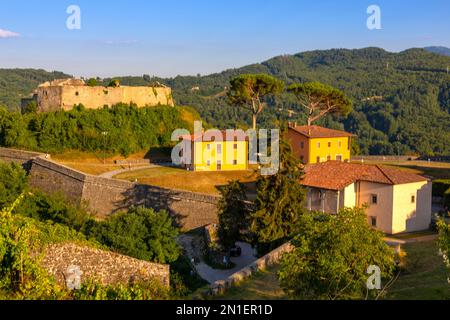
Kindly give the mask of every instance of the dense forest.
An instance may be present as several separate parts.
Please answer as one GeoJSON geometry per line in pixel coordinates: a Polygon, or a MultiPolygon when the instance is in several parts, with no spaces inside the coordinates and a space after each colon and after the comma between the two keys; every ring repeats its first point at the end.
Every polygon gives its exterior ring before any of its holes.
{"type": "MultiPolygon", "coordinates": [[[[450,76],[447,72],[447,66],[450,66],[450,57],[432,53],[422,49],[412,49],[397,53],[391,53],[379,48],[367,48],[357,50],[337,49],[322,51],[314,51],[276,57],[265,62],[206,76],[180,76],[170,79],[163,79],[144,77],[126,77],[120,79],[123,84],[140,85],[154,81],[161,81],[173,88],[176,102],[181,105],[191,105],[198,110],[203,119],[218,127],[250,126],[252,116],[244,110],[229,106],[225,94],[230,79],[242,73],[268,73],[289,84],[296,82],[319,81],[343,90],[353,101],[353,112],[345,119],[326,117],[319,124],[348,131],[357,134],[361,154],[405,154],[450,155],[450,76]]],[[[307,116],[292,95],[286,93],[268,102],[268,107],[259,119],[259,126],[272,127],[275,120],[286,119],[304,124],[307,116]]]]}
{"type": "Polygon", "coordinates": [[[13,147],[29,150],[34,150],[49,153],[61,153],[68,150],[78,150],[94,152],[99,151],[104,151],[110,154],[121,154],[125,156],[137,152],[155,147],[166,147],[171,145],[171,133],[178,128],[189,128],[189,126],[183,119],[182,109],[164,106],[144,108],[138,108],[134,105],[117,104],[111,108],[104,108],[97,110],[87,110],[81,105],[68,112],[62,111],[47,113],[28,113],[10,112],[0,108],[0,146],[13,147]]]}
{"type": "MultiPolygon", "coordinates": [[[[230,79],[242,73],[266,73],[274,76],[289,84],[296,82],[319,81],[343,90],[353,102],[353,110],[347,118],[337,118],[329,115],[317,123],[336,129],[344,129],[357,135],[361,154],[403,154],[450,155],[450,74],[446,71],[450,64],[450,57],[429,52],[423,49],[411,49],[396,54],[377,48],[366,48],[357,50],[339,49],[305,52],[293,55],[278,56],[265,62],[206,76],[179,76],[168,79],[158,78],[147,75],[140,77],[124,77],[118,78],[123,85],[149,85],[157,81],[172,87],[177,104],[191,106],[195,108],[206,122],[219,128],[238,127],[248,127],[251,123],[251,114],[241,109],[229,105],[226,94],[230,79]]],[[[4,104],[11,110],[16,109],[21,96],[26,96],[37,83],[53,78],[60,78],[62,74],[25,70],[0,70],[0,104],[4,104]]],[[[287,120],[305,123],[306,115],[293,96],[285,93],[267,101],[268,106],[258,119],[260,127],[272,127],[280,120],[287,120]]],[[[109,83],[110,79],[103,79],[103,83],[109,83]]]]}

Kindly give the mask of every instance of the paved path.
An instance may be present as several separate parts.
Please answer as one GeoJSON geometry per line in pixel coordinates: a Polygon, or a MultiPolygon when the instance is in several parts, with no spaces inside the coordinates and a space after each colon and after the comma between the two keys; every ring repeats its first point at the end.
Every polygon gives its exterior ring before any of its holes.
{"type": "Polygon", "coordinates": [[[431,234],[429,235],[421,236],[410,238],[401,238],[389,237],[385,237],[384,240],[389,244],[403,244],[421,242],[425,242],[434,241],[438,239],[438,234],[431,234]]]}
{"type": "Polygon", "coordinates": [[[117,175],[122,173],[129,172],[137,171],[139,170],[152,168],[163,167],[173,167],[175,166],[171,163],[163,163],[159,164],[153,164],[145,165],[134,167],[122,169],[119,169],[103,173],[99,175],[99,177],[108,178],[112,178],[117,175]]]}
{"type": "Polygon", "coordinates": [[[232,269],[223,270],[219,269],[214,269],[208,265],[203,261],[203,257],[199,256],[198,251],[196,245],[195,237],[191,235],[180,235],[180,241],[186,251],[187,254],[190,259],[197,258],[200,262],[195,265],[195,267],[199,275],[205,280],[210,283],[214,283],[214,282],[219,280],[223,280],[257,260],[255,256],[255,252],[248,243],[244,243],[240,242],[236,243],[242,248],[242,253],[240,257],[234,257],[230,259],[236,266],[232,269]]]}

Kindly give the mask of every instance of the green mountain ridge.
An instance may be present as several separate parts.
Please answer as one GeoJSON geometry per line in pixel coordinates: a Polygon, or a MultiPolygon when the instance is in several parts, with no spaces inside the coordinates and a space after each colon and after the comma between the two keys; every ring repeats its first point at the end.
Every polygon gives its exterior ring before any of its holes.
{"type": "Polygon", "coordinates": [[[425,47],[424,49],[430,52],[446,56],[450,56],[450,48],[445,47],[441,46],[428,46],[430,47],[425,47]]]}
{"type": "MultiPolygon", "coordinates": [[[[410,49],[397,53],[388,52],[382,49],[373,47],[361,49],[338,49],[309,51],[291,55],[278,56],[263,62],[204,76],[179,76],[172,78],[159,78],[146,75],[142,77],[118,77],[123,85],[147,85],[157,80],[171,87],[177,104],[193,106],[206,122],[220,128],[248,127],[250,123],[250,113],[228,105],[225,92],[231,78],[241,73],[267,73],[277,77],[289,84],[295,82],[318,81],[334,86],[342,90],[354,101],[354,111],[345,119],[327,117],[316,124],[338,129],[344,129],[357,135],[360,152],[364,154],[401,154],[450,155],[450,76],[447,72],[447,66],[450,66],[450,57],[433,53],[423,49],[410,49]]],[[[260,128],[272,128],[280,119],[304,123],[306,118],[304,111],[296,102],[294,97],[286,93],[279,97],[267,100],[267,107],[258,120],[260,128]]],[[[8,84],[0,69],[0,104],[7,104],[11,110],[15,106],[4,101],[3,83],[8,84]]],[[[32,82],[27,82],[15,96],[26,94],[32,82]]],[[[49,77],[58,75],[53,73],[45,75],[49,77]]],[[[111,79],[103,79],[106,84],[111,79]]]]}

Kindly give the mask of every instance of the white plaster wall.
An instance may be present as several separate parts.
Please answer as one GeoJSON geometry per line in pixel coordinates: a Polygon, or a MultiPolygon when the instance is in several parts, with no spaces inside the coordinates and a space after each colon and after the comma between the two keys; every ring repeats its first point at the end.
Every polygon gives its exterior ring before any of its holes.
{"type": "Polygon", "coordinates": [[[425,181],[421,182],[397,185],[394,186],[393,220],[392,233],[411,232],[425,230],[429,228],[431,220],[431,212],[432,192],[431,182],[425,181]],[[410,201],[412,196],[415,196],[415,202],[410,201]]]}
{"type": "Polygon", "coordinates": [[[371,221],[370,217],[376,217],[377,221],[377,229],[384,232],[388,234],[392,234],[392,225],[393,203],[393,185],[382,184],[362,181],[360,183],[360,191],[359,200],[360,206],[367,204],[368,206],[367,212],[368,220],[367,218],[369,224],[371,221]],[[371,198],[372,194],[376,194],[378,198],[378,204],[371,204],[371,198]]]}

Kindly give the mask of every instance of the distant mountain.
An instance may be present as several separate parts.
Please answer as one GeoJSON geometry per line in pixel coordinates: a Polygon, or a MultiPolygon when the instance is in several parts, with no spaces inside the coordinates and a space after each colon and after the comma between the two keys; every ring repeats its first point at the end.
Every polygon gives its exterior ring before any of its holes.
{"type": "MultiPolygon", "coordinates": [[[[228,105],[226,97],[226,89],[231,78],[242,73],[266,73],[277,77],[289,84],[295,82],[318,81],[340,88],[353,100],[354,110],[347,119],[334,118],[330,116],[322,120],[318,124],[338,129],[344,129],[358,135],[358,145],[354,147],[364,154],[404,154],[408,153],[450,155],[450,77],[446,69],[450,64],[450,57],[435,54],[423,49],[411,49],[397,53],[391,53],[379,48],[366,48],[354,50],[342,49],[319,50],[275,57],[267,61],[204,76],[180,76],[166,79],[146,76],[138,77],[122,77],[118,79],[125,85],[148,85],[153,82],[158,81],[172,87],[175,99],[178,105],[185,105],[194,107],[205,121],[219,128],[248,127],[251,123],[250,114],[245,110],[228,105]]],[[[304,123],[306,118],[305,112],[298,104],[295,98],[286,93],[273,100],[267,100],[268,106],[258,120],[260,128],[271,128],[280,119],[304,123]]],[[[10,76],[4,77],[0,69],[0,104],[5,102],[1,99],[6,94],[13,97],[12,103],[17,103],[20,95],[27,94],[42,80],[36,81],[27,79],[17,70],[10,70],[10,76]],[[12,87],[10,79],[16,79],[12,87]],[[4,92],[5,84],[10,92],[4,92]]],[[[62,77],[58,74],[37,72],[43,77],[62,77]]],[[[104,79],[105,84],[110,79],[104,79]]],[[[11,108],[15,105],[7,104],[11,108]]]]}
{"type": "Polygon", "coordinates": [[[72,77],[61,72],[48,72],[44,70],[28,69],[0,69],[0,106],[5,105],[10,110],[19,110],[20,106],[20,102],[22,98],[29,96],[32,91],[41,83],[52,80],[72,77]]]}
{"type": "MultiPolygon", "coordinates": [[[[264,62],[201,77],[177,77],[169,79],[152,79],[165,83],[173,88],[177,104],[194,106],[207,122],[221,128],[240,126],[248,126],[250,122],[250,114],[244,110],[229,106],[224,94],[231,78],[241,73],[267,73],[277,77],[289,84],[295,82],[318,81],[340,88],[353,100],[354,110],[347,119],[328,117],[318,123],[333,128],[344,129],[356,134],[361,154],[404,154],[409,153],[450,155],[450,77],[446,69],[450,64],[450,57],[434,54],[422,49],[411,49],[397,53],[391,53],[379,48],[365,48],[356,50],[340,49],[310,51],[296,54],[279,56],[264,62]]],[[[268,107],[258,120],[260,127],[271,128],[277,120],[282,119],[305,123],[305,111],[290,94],[284,94],[274,100],[267,101],[268,107]]],[[[133,79],[125,79],[131,84],[133,79]]],[[[144,79],[135,78],[136,82],[144,79]]]]}
{"type": "Polygon", "coordinates": [[[431,46],[429,47],[425,47],[424,49],[430,52],[446,56],[450,56],[450,48],[445,47],[441,46],[431,46]]]}

